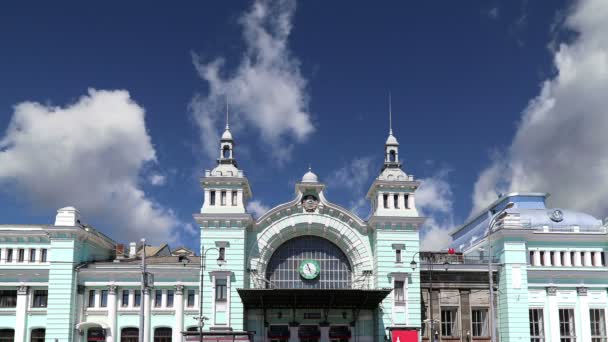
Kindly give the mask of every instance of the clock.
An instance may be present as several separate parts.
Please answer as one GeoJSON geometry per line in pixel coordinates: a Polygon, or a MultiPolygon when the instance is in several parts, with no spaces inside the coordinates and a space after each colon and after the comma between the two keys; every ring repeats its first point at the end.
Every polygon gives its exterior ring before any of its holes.
{"type": "Polygon", "coordinates": [[[320,270],[320,266],[318,262],[314,260],[303,260],[300,265],[299,270],[301,277],[305,279],[310,280],[317,278],[319,275],[320,270]]]}

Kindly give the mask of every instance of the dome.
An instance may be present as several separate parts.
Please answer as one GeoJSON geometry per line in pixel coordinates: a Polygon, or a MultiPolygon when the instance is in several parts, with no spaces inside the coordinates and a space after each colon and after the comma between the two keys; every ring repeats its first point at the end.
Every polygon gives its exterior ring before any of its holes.
{"type": "Polygon", "coordinates": [[[318,183],[318,178],[316,174],[314,173],[309,169],[309,170],[302,178],[301,182],[304,183],[318,183]]]}
{"type": "Polygon", "coordinates": [[[221,139],[224,140],[233,140],[231,133],[229,129],[226,129],[222,135],[221,139]]]}
{"type": "Polygon", "coordinates": [[[397,139],[391,134],[390,133],[386,141],[386,145],[399,145],[397,139]]]}

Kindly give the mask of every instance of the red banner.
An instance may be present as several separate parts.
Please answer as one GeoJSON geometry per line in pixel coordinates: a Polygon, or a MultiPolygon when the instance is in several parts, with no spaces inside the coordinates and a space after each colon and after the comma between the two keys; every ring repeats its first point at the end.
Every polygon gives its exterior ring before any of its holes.
{"type": "Polygon", "coordinates": [[[418,342],[418,331],[416,330],[392,330],[392,342],[418,342]]]}

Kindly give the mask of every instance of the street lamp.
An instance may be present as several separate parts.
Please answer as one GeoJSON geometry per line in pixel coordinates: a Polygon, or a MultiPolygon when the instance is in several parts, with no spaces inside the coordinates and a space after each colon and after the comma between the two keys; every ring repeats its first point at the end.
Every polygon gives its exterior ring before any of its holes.
{"type": "Polygon", "coordinates": [[[215,249],[218,253],[217,263],[219,267],[221,267],[226,264],[225,255],[223,246],[218,251],[218,248],[213,247],[203,251],[205,252],[201,253],[201,261],[200,265],[201,271],[200,281],[199,300],[199,316],[194,319],[198,319],[199,331],[200,342],[203,342],[203,331],[204,321],[209,319],[207,318],[209,317],[203,316],[203,295],[204,277],[204,273],[206,265],[206,256],[208,252],[215,249]]]}

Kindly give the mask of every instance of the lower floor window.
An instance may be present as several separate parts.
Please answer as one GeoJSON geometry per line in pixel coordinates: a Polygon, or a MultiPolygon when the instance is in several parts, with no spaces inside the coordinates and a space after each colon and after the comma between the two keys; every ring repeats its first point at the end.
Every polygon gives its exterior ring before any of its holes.
{"type": "Polygon", "coordinates": [[[43,308],[47,306],[48,292],[48,290],[34,290],[33,297],[32,307],[39,308],[43,308]]]}
{"type": "Polygon", "coordinates": [[[121,332],[121,342],[138,342],[139,336],[139,332],[138,328],[123,328],[121,332]]]}
{"type": "Polygon", "coordinates": [[[489,331],[488,309],[472,309],[472,336],[477,337],[486,336],[490,336],[489,331]]]}
{"type": "Polygon", "coordinates": [[[0,342],[14,342],[14,330],[12,329],[0,329],[0,342]]]}
{"type": "Polygon", "coordinates": [[[559,309],[559,316],[560,338],[560,342],[576,342],[574,315],[574,309],[559,309]]]}
{"type": "Polygon", "coordinates": [[[154,342],[171,342],[172,340],[172,329],[170,328],[156,328],[154,331],[154,342]]]}
{"type": "Polygon", "coordinates": [[[441,308],[441,335],[449,337],[450,336],[458,336],[457,317],[457,308],[441,308]]]}
{"type": "Polygon", "coordinates": [[[44,328],[41,328],[37,329],[33,329],[31,332],[31,336],[30,341],[33,342],[44,342],[45,340],[45,330],[44,328]]]}
{"type": "Polygon", "coordinates": [[[543,310],[538,308],[529,309],[529,313],[530,331],[531,342],[544,342],[544,329],[543,310]]]}
{"type": "Polygon", "coordinates": [[[89,328],[87,332],[87,342],[104,341],[106,340],[105,331],[104,329],[100,328],[89,328]]]}
{"type": "Polygon", "coordinates": [[[607,337],[605,319],[605,313],[604,309],[590,309],[590,327],[592,342],[605,342],[608,340],[607,337]]]}

